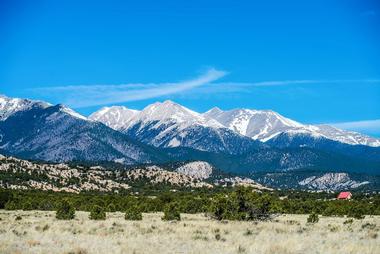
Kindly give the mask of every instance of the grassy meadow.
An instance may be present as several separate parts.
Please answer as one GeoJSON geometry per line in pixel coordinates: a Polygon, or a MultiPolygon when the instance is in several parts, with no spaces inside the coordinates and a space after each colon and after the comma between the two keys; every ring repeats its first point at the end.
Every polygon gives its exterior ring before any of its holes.
{"type": "Polygon", "coordinates": [[[41,211],[14,211],[0,210],[0,253],[8,254],[19,253],[71,253],[75,254],[96,253],[253,253],[258,254],[263,253],[345,253],[380,253],[380,216],[367,216],[362,220],[352,220],[342,217],[320,217],[319,222],[314,224],[307,223],[307,215],[281,215],[268,222],[226,221],[218,221],[210,219],[201,214],[181,214],[181,221],[175,222],[161,221],[162,213],[153,213],[143,214],[143,221],[125,221],[123,212],[107,213],[107,219],[98,221],[90,220],[87,212],[77,212],[74,220],[65,221],[55,219],[55,212],[41,211]]]}

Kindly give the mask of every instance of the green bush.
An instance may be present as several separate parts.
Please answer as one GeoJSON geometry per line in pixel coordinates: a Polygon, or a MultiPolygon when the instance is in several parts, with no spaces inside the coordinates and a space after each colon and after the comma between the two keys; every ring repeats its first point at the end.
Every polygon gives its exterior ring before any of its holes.
{"type": "Polygon", "coordinates": [[[176,203],[168,203],[164,208],[164,217],[163,215],[162,220],[168,220],[172,221],[173,220],[177,220],[177,221],[181,220],[180,213],[178,208],[178,204],[176,203]]]}
{"type": "Polygon", "coordinates": [[[22,209],[22,210],[26,211],[33,210],[34,208],[32,202],[29,200],[28,200],[23,204],[22,209]]]}
{"type": "Polygon", "coordinates": [[[116,212],[116,205],[115,207],[114,203],[110,203],[107,207],[107,211],[110,212],[116,212]]]}
{"type": "Polygon", "coordinates": [[[353,223],[353,219],[351,218],[352,219],[348,219],[343,222],[343,224],[352,224],[353,223]]]}
{"type": "Polygon", "coordinates": [[[9,210],[16,210],[18,209],[18,205],[17,202],[13,201],[9,201],[5,204],[4,209],[9,210]]]}
{"type": "Polygon", "coordinates": [[[11,195],[10,192],[6,191],[4,191],[0,190],[0,209],[4,209],[7,202],[11,199],[11,195]]]}
{"type": "Polygon", "coordinates": [[[250,188],[232,188],[194,189],[183,189],[176,192],[172,192],[164,186],[160,186],[157,190],[152,187],[145,187],[145,182],[140,186],[134,187],[133,191],[137,190],[142,194],[137,196],[113,193],[78,193],[80,194],[34,190],[8,190],[0,191],[0,207],[4,205],[7,210],[33,209],[55,211],[59,208],[62,200],[66,200],[78,211],[91,211],[94,205],[99,205],[106,211],[121,211],[126,212],[130,206],[138,206],[141,212],[162,212],[166,204],[176,203],[179,213],[197,213],[208,212],[215,218],[219,220],[261,220],[271,218],[271,213],[302,214],[308,214],[315,213],[326,216],[349,216],[361,219],[364,215],[380,215],[380,194],[367,194],[352,201],[332,200],[333,194],[325,193],[313,193],[291,190],[255,193],[250,188]]]}
{"type": "Polygon", "coordinates": [[[69,201],[63,200],[60,204],[56,212],[56,218],[60,220],[67,220],[74,219],[75,215],[75,211],[74,207],[68,202],[69,201]]]}
{"type": "Polygon", "coordinates": [[[239,188],[228,196],[222,194],[216,195],[213,201],[211,206],[210,211],[213,217],[218,220],[266,220],[270,218],[271,204],[271,199],[269,195],[265,194],[261,195],[256,193],[252,193],[251,189],[245,188],[239,188]]]}
{"type": "Polygon", "coordinates": [[[238,205],[232,199],[221,194],[222,195],[217,195],[214,199],[210,208],[210,210],[212,217],[218,220],[225,220],[223,219],[236,220],[242,218],[242,214],[238,212],[238,205]]]}
{"type": "Polygon", "coordinates": [[[312,215],[311,213],[307,219],[307,222],[310,223],[317,223],[319,220],[318,214],[314,213],[312,213],[312,215]]]}
{"type": "Polygon", "coordinates": [[[105,220],[106,218],[106,213],[103,207],[96,205],[91,209],[89,217],[92,220],[105,220]]]}
{"type": "Polygon", "coordinates": [[[353,206],[352,208],[351,206],[348,212],[347,217],[349,217],[357,219],[364,219],[365,217],[365,213],[364,209],[360,206],[353,206]]]}
{"type": "Polygon", "coordinates": [[[142,212],[140,210],[137,206],[132,206],[130,207],[126,210],[125,217],[126,220],[142,220],[142,212]]]}
{"type": "Polygon", "coordinates": [[[246,212],[246,219],[249,220],[266,220],[270,219],[271,213],[270,213],[272,201],[269,195],[265,194],[261,195],[258,197],[252,193],[246,193],[249,194],[245,198],[246,200],[244,204],[245,205],[242,209],[246,212]]]}

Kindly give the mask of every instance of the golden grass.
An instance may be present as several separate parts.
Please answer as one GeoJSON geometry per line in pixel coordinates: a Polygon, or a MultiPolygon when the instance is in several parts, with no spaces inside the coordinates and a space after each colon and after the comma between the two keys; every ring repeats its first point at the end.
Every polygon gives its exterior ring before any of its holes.
{"type": "Polygon", "coordinates": [[[167,222],[161,221],[162,213],[144,214],[144,221],[125,221],[123,213],[108,213],[106,221],[92,221],[88,219],[88,212],[77,212],[75,220],[69,221],[56,221],[54,212],[32,211],[8,211],[0,210],[0,253],[73,253],[77,254],[96,253],[253,253],[273,253],[277,254],[286,253],[358,253],[362,254],[371,253],[380,253],[380,240],[379,231],[380,217],[368,217],[363,220],[355,220],[351,223],[342,224],[346,218],[321,217],[319,223],[312,225],[306,223],[307,215],[289,215],[277,217],[272,222],[220,222],[209,219],[200,214],[196,215],[190,215],[182,214],[182,222],[167,222]],[[14,220],[18,216],[22,216],[22,220],[14,220]]]}

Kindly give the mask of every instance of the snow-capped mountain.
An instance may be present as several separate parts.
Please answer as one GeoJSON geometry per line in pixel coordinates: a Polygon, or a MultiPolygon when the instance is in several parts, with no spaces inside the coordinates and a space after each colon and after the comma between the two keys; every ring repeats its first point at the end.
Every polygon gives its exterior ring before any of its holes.
{"type": "MultiPolygon", "coordinates": [[[[21,111],[25,111],[29,110],[33,108],[35,109],[39,108],[41,109],[45,109],[52,106],[52,104],[46,102],[35,100],[24,99],[18,98],[11,98],[0,94],[0,121],[5,121],[9,117],[14,114],[21,111]]],[[[83,120],[87,120],[87,118],[71,109],[59,103],[59,110],[68,114],[72,116],[83,120]]]]}
{"type": "Polygon", "coordinates": [[[139,111],[135,110],[129,109],[123,106],[114,106],[110,107],[104,107],[90,115],[89,118],[90,119],[94,121],[102,122],[104,124],[113,129],[118,130],[125,127],[130,121],[132,117],[139,113],[139,111]]]}
{"type": "MultiPolygon", "coordinates": [[[[62,104],[58,104],[57,107],[59,112],[66,113],[67,114],[75,118],[83,120],[89,120],[84,116],[82,115],[68,107],[62,104]]],[[[57,115],[58,113],[58,112],[56,113],[57,115]]]]}
{"type": "Polygon", "coordinates": [[[185,107],[173,102],[169,100],[162,102],[157,102],[149,105],[140,112],[133,117],[131,119],[129,123],[125,125],[124,130],[129,128],[137,123],[141,123],[145,124],[149,123],[153,121],[157,121],[159,125],[170,123],[174,123],[181,129],[183,129],[193,125],[197,125],[207,127],[220,128],[224,128],[224,126],[216,121],[212,119],[207,119],[200,114],[185,107]]]}
{"type": "MultiPolygon", "coordinates": [[[[210,152],[224,152],[234,154],[241,153],[257,147],[261,144],[228,129],[213,119],[208,119],[198,113],[184,107],[171,101],[153,103],[139,112],[135,112],[133,116],[119,130],[136,139],[144,143],[158,147],[187,147],[210,152]]],[[[104,119],[109,119],[111,113],[102,113],[101,122],[108,124],[104,119]]],[[[95,115],[101,112],[96,112],[95,115]]]]}
{"type": "MultiPolygon", "coordinates": [[[[101,161],[120,162],[124,164],[177,162],[192,161],[204,161],[226,172],[248,174],[266,171],[285,172],[297,170],[322,169],[340,170],[347,172],[376,173],[379,169],[380,148],[365,146],[354,146],[326,138],[320,134],[312,135],[301,131],[304,126],[270,111],[239,110],[230,118],[219,116],[224,112],[216,108],[205,114],[199,114],[171,101],[151,104],[141,111],[133,111],[120,107],[115,107],[104,109],[88,118],[63,105],[52,105],[42,102],[10,98],[1,96],[0,141],[0,153],[17,156],[24,158],[59,162],[64,161],[101,161]],[[264,133],[275,133],[280,130],[285,130],[263,143],[259,139],[265,137],[264,133]],[[247,135],[257,136],[257,141],[247,135]],[[258,123],[251,123],[252,119],[257,119],[258,123]],[[239,117],[248,114],[250,118],[239,117]],[[227,125],[228,121],[236,124],[227,125]],[[295,129],[296,135],[291,132],[295,129]]],[[[313,131],[322,129],[331,132],[337,131],[330,127],[306,126],[306,130],[313,131]]]]}
{"type": "Polygon", "coordinates": [[[324,137],[337,141],[348,144],[357,145],[363,145],[375,147],[379,147],[380,145],[380,139],[367,136],[357,132],[349,131],[342,130],[332,126],[328,125],[315,125],[317,126],[314,126],[318,128],[318,132],[321,133],[324,137]]]}
{"type": "Polygon", "coordinates": [[[45,108],[52,105],[47,103],[39,101],[35,101],[27,99],[13,98],[8,97],[0,94],[0,121],[5,120],[10,116],[16,112],[30,109],[32,107],[36,107],[45,108]]]}
{"type": "Polygon", "coordinates": [[[223,111],[218,108],[213,108],[202,115],[208,119],[213,119],[230,129],[241,134],[263,142],[266,142],[284,133],[290,137],[301,135],[311,137],[315,139],[323,138],[332,140],[351,145],[361,145],[377,147],[380,146],[380,139],[373,138],[359,133],[341,130],[331,126],[325,125],[305,125],[282,116],[274,111],[266,110],[234,109],[236,110],[223,111]]]}
{"type": "Polygon", "coordinates": [[[237,132],[241,134],[264,142],[276,135],[287,130],[291,129],[295,129],[302,128],[304,125],[291,120],[284,117],[275,112],[268,110],[261,110],[239,109],[227,111],[223,111],[218,108],[214,108],[203,114],[207,119],[214,119],[226,127],[237,132]]]}
{"type": "Polygon", "coordinates": [[[65,161],[111,161],[123,159],[126,164],[159,161],[161,160],[160,152],[152,148],[130,139],[126,135],[112,129],[100,123],[90,120],[69,108],[62,105],[51,106],[44,104],[44,108],[37,103],[12,113],[6,111],[7,118],[0,122],[0,151],[6,152],[4,153],[27,158],[58,162],[65,161]]]}
{"type": "Polygon", "coordinates": [[[163,148],[186,147],[209,152],[236,154],[252,153],[254,149],[271,147],[282,148],[300,148],[304,147],[315,148],[323,151],[340,153],[345,156],[356,156],[361,159],[380,160],[380,150],[374,146],[380,145],[380,140],[357,133],[342,130],[326,125],[305,125],[284,117],[277,113],[269,110],[258,110],[240,109],[225,111],[214,108],[204,114],[200,114],[171,101],[165,101],[149,105],[141,111],[131,111],[127,109],[115,108],[115,110],[103,109],[93,114],[90,118],[101,122],[125,133],[132,138],[147,144],[163,148]],[[125,117],[121,116],[121,111],[125,113],[125,117]],[[363,144],[357,147],[352,144],[363,144]]]}

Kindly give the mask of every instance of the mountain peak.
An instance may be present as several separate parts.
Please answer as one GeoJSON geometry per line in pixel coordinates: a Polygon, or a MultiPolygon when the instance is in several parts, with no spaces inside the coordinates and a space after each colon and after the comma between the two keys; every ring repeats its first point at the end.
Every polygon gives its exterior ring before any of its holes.
{"type": "Polygon", "coordinates": [[[111,107],[105,106],[107,107],[103,107],[99,110],[93,113],[89,116],[89,118],[96,117],[105,114],[109,112],[138,112],[138,110],[136,110],[130,109],[124,106],[109,106],[111,107]]]}
{"type": "Polygon", "coordinates": [[[156,121],[171,120],[179,123],[192,122],[196,121],[204,118],[200,114],[189,109],[181,105],[169,100],[162,102],[157,102],[148,106],[142,110],[138,117],[138,120],[147,121],[156,121]]]}
{"type": "Polygon", "coordinates": [[[160,109],[160,110],[164,109],[168,109],[172,108],[174,111],[174,109],[179,110],[186,110],[191,111],[191,110],[177,103],[170,100],[166,100],[162,102],[156,102],[152,104],[149,105],[142,110],[153,110],[160,109]]]}
{"type": "Polygon", "coordinates": [[[161,104],[166,105],[176,105],[181,106],[179,104],[174,102],[170,100],[166,100],[161,104]]]}
{"type": "Polygon", "coordinates": [[[69,115],[82,120],[89,120],[84,116],[75,111],[63,104],[58,104],[54,106],[52,107],[54,107],[58,110],[56,111],[67,113],[65,114],[69,114],[69,115]]]}
{"type": "Polygon", "coordinates": [[[204,114],[208,118],[214,119],[226,127],[234,131],[246,136],[263,141],[267,138],[280,133],[290,128],[299,128],[303,126],[296,122],[282,116],[276,112],[269,110],[257,110],[249,109],[239,108],[226,111],[219,112],[215,111],[209,111],[204,114]]]}
{"type": "Polygon", "coordinates": [[[112,106],[110,107],[104,107],[90,115],[89,118],[91,120],[101,122],[111,128],[118,130],[122,128],[127,124],[129,123],[133,116],[134,116],[140,112],[141,111],[130,109],[124,106],[112,106]]]}
{"type": "Polygon", "coordinates": [[[213,114],[211,115],[218,114],[225,112],[218,107],[216,106],[212,108],[205,112],[204,114],[213,114]]]}
{"type": "Polygon", "coordinates": [[[4,95],[0,95],[0,121],[4,120],[16,112],[26,110],[34,106],[39,106],[37,107],[45,108],[52,105],[48,103],[40,101],[36,101],[27,99],[14,98],[8,97],[4,95]]]}

